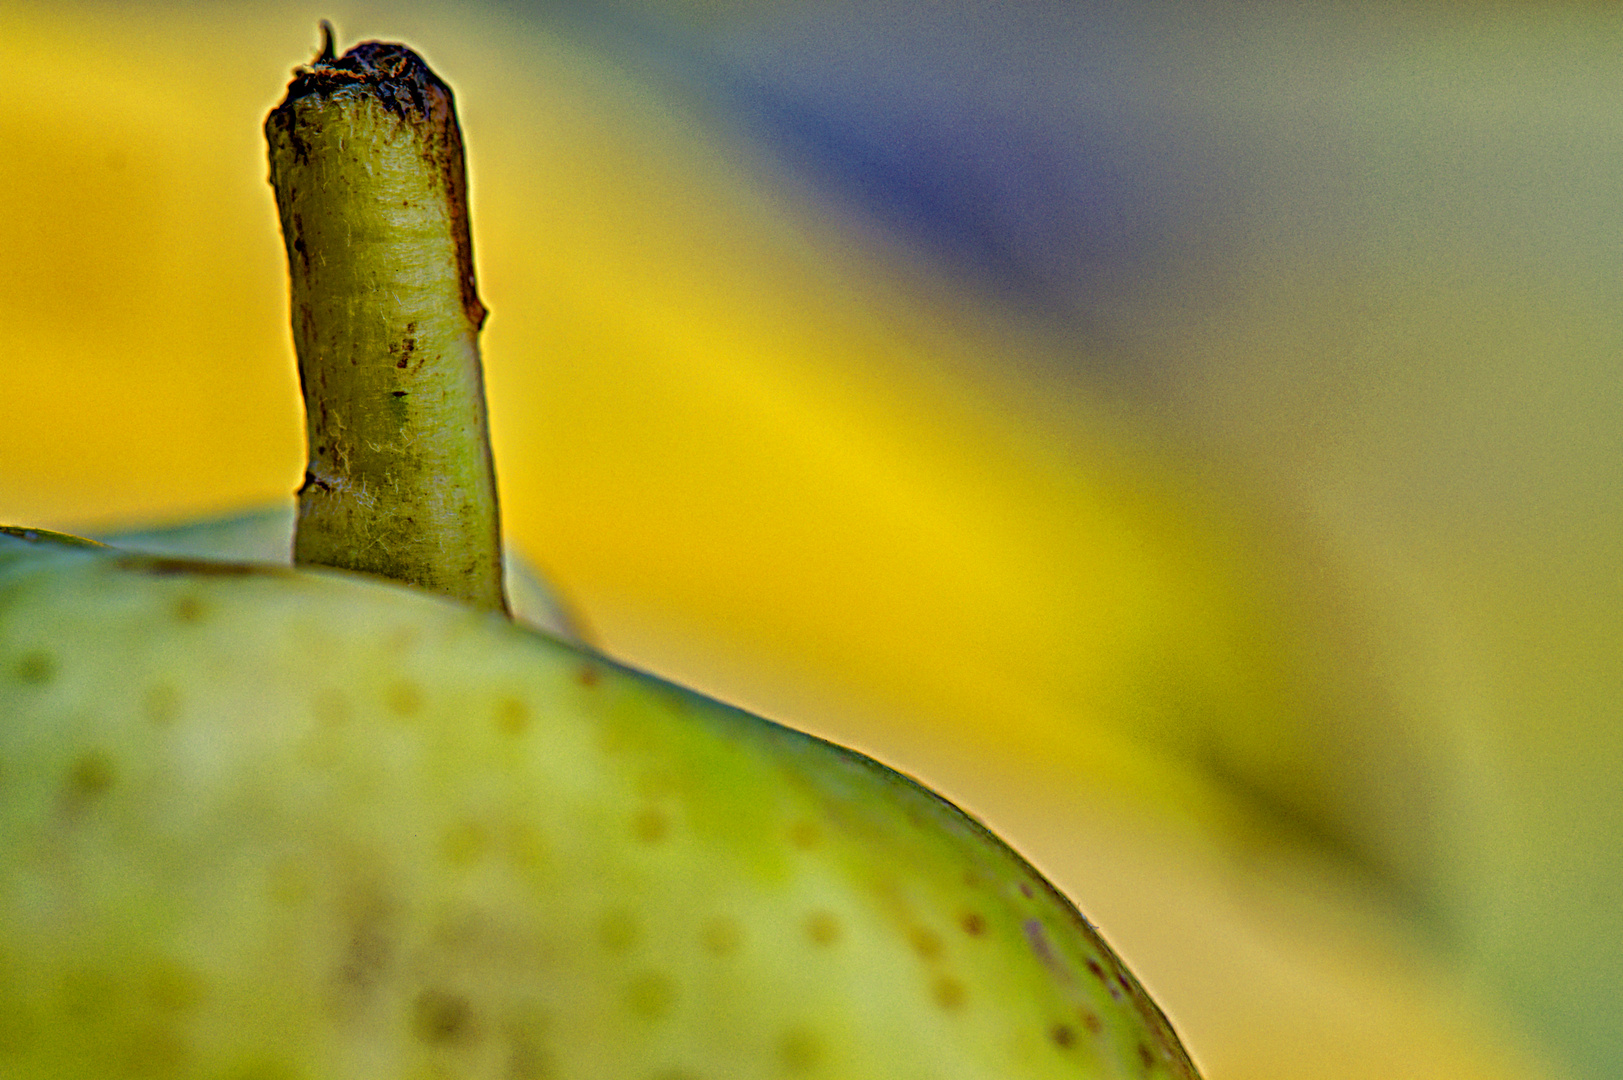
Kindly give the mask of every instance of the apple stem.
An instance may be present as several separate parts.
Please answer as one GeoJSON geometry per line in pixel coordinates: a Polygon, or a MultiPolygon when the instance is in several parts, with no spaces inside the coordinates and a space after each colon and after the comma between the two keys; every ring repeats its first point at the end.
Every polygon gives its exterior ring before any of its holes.
{"type": "Polygon", "coordinates": [[[309,456],[300,498],[293,559],[297,565],[333,567],[379,574],[491,610],[508,611],[502,580],[499,514],[477,338],[487,313],[477,293],[472,258],[464,153],[452,92],[413,51],[401,45],[367,41],[334,59],[330,27],[323,25],[323,50],[309,66],[298,69],[283,101],[266,119],[270,166],[289,265],[293,337],[306,409],[309,456]]]}

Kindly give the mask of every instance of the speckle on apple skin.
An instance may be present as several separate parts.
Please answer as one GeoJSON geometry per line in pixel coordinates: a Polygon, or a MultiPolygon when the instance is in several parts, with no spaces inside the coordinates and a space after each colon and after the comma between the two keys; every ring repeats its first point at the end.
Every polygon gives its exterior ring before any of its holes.
{"type": "Polygon", "coordinates": [[[0,540],[0,925],[0,1074],[20,1080],[65,1076],[294,1080],[431,1075],[457,1080],[535,1077],[1191,1077],[1157,1011],[1086,924],[1029,866],[954,808],[877,764],[457,605],[343,575],[239,571],[0,540]]]}

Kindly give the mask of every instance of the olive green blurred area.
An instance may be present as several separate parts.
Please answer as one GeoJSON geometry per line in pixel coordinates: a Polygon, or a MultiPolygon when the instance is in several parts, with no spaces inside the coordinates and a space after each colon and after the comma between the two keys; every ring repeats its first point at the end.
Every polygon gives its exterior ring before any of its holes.
{"type": "MultiPolygon", "coordinates": [[[[343,45],[376,36],[412,43],[457,92],[468,149],[493,434],[509,538],[569,597],[604,648],[634,663],[869,752],[941,790],[1011,840],[1098,922],[1165,1007],[1210,1078],[1612,1076],[1623,1070],[1623,541],[1623,12],[1584,6],[1060,7],[1011,36],[990,6],[409,4],[40,4],[12,1],[0,21],[0,521],[85,531],[229,513],[289,499],[304,464],[283,262],[259,125],[330,17],[343,45]],[[1011,285],[873,201],[864,184],[764,129],[741,86],[788,84],[840,120],[850,100],[818,97],[817,19],[833,41],[875,22],[893,42],[933,41],[1000,93],[1066,132],[1076,67],[1094,73],[1077,131],[1108,117],[1122,147],[1121,205],[1149,216],[1116,247],[1011,285]],[[1021,66],[1020,48],[1041,37],[1043,62],[1021,66]]],[[[948,98],[930,52],[876,45],[852,71],[948,98]]],[[[1020,256],[1045,223],[1016,204],[982,249],[1020,256]]]]}

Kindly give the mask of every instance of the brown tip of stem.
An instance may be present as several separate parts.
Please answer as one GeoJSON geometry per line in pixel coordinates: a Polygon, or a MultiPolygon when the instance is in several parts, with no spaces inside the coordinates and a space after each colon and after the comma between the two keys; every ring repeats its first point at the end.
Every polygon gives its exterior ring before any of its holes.
{"type": "Polygon", "coordinates": [[[296,69],[284,99],[274,112],[284,112],[292,103],[311,96],[329,96],[345,89],[370,93],[400,119],[419,123],[430,116],[434,98],[443,93],[448,99],[452,93],[418,54],[404,44],[370,41],[357,44],[341,57],[335,57],[330,24],[322,23],[324,38],[322,52],[311,64],[296,69]]]}
{"type": "Polygon", "coordinates": [[[415,51],[403,44],[374,41],[360,42],[341,57],[335,57],[331,23],[322,20],[323,44],[321,52],[310,65],[296,68],[282,102],[268,115],[265,126],[268,137],[275,128],[284,130],[300,163],[308,160],[308,151],[300,137],[293,105],[311,97],[327,99],[344,93],[370,95],[405,124],[430,129],[429,145],[439,148],[435,163],[444,173],[456,237],[463,307],[475,329],[482,329],[489,312],[478,295],[472,256],[471,233],[467,218],[467,192],[465,154],[452,91],[415,51]]]}

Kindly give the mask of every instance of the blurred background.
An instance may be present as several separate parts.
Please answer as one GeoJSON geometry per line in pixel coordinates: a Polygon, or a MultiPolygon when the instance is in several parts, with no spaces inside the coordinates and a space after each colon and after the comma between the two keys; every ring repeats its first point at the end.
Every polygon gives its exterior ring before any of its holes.
{"type": "Polygon", "coordinates": [[[259,126],[330,18],[345,46],[374,36],[412,43],[457,91],[469,154],[493,431],[509,538],[572,598],[604,648],[630,662],[867,751],[938,788],[1013,842],[1088,912],[1156,994],[1211,1079],[1611,1077],[1623,1073],[1623,296],[1623,8],[1593,4],[723,3],[7,3],[0,32],[0,520],[86,531],[228,513],[289,500],[304,461],[281,250],[259,126]]]}

